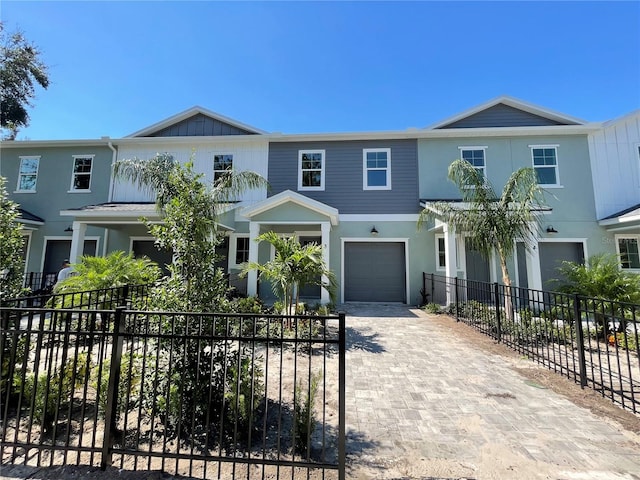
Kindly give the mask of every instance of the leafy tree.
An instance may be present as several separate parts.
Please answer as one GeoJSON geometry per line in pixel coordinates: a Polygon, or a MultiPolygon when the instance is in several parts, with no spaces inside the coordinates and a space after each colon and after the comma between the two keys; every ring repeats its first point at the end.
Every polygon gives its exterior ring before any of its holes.
{"type": "Polygon", "coordinates": [[[5,187],[6,179],[0,175],[0,300],[19,296],[22,292],[22,288],[24,273],[24,262],[22,256],[23,243],[24,241],[21,231],[21,227],[17,219],[19,215],[18,204],[8,199],[8,195],[5,187]]]}
{"type": "Polygon", "coordinates": [[[316,244],[301,245],[297,239],[292,237],[282,237],[272,231],[264,233],[257,237],[256,241],[265,241],[271,244],[275,250],[274,259],[264,264],[252,262],[245,265],[243,270],[244,274],[251,270],[256,269],[261,273],[262,277],[270,281],[275,295],[281,299],[289,311],[297,311],[299,300],[300,289],[308,285],[320,285],[327,289],[333,298],[336,285],[334,274],[322,260],[322,247],[316,244]],[[323,275],[327,278],[328,282],[322,282],[323,275]]]}
{"type": "Polygon", "coordinates": [[[35,94],[35,85],[37,84],[46,89],[49,84],[49,79],[46,65],[42,62],[40,49],[27,41],[22,32],[17,32],[5,37],[4,23],[0,22],[0,127],[8,130],[8,139],[14,139],[19,128],[28,126],[29,120],[27,107],[32,106],[31,102],[35,94]]]}
{"type": "Polygon", "coordinates": [[[173,251],[173,264],[169,266],[171,277],[161,287],[164,307],[189,311],[214,311],[227,292],[223,271],[215,266],[217,259],[215,248],[222,239],[217,222],[219,215],[247,189],[259,188],[268,185],[263,177],[253,172],[233,172],[219,179],[211,185],[207,185],[202,181],[203,175],[194,172],[192,160],[183,166],[167,154],[159,154],[148,160],[132,159],[116,161],[115,170],[116,176],[127,179],[143,189],[156,194],[156,205],[163,218],[163,224],[147,224],[159,247],[173,251]]]}
{"type": "Polygon", "coordinates": [[[563,280],[557,279],[553,281],[558,285],[557,290],[561,292],[612,301],[640,304],[640,275],[624,271],[619,268],[619,258],[613,254],[598,254],[589,258],[585,264],[564,261],[558,269],[563,280]]]}
{"type": "Polygon", "coordinates": [[[536,174],[533,168],[522,168],[512,173],[499,196],[483,175],[466,160],[455,160],[448,168],[448,177],[459,189],[463,200],[468,206],[464,209],[442,201],[432,203],[421,212],[418,223],[419,227],[428,220],[438,219],[449,224],[458,232],[463,233],[485,258],[490,258],[492,251],[497,251],[499,257],[503,282],[506,286],[512,286],[507,264],[507,260],[513,256],[516,241],[524,241],[526,247],[530,248],[538,226],[538,220],[535,213],[544,203],[542,192],[538,184],[536,174]]]}
{"type": "MultiPolygon", "coordinates": [[[[192,160],[182,165],[167,154],[159,154],[148,160],[133,159],[116,161],[115,176],[129,180],[144,190],[156,193],[156,206],[162,217],[163,224],[146,223],[150,232],[156,239],[156,246],[173,251],[173,263],[169,266],[170,274],[151,290],[150,302],[153,308],[178,312],[219,312],[227,309],[228,286],[223,269],[214,266],[218,258],[214,250],[224,236],[218,229],[218,217],[247,189],[266,187],[266,179],[253,172],[231,172],[211,184],[204,184],[203,175],[194,172],[192,160]]],[[[144,402],[153,405],[173,426],[179,426],[179,431],[195,439],[195,430],[207,432],[210,425],[218,424],[216,415],[228,408],[229,392],[234,386],[243,393],[248,385],[254,385],[259,372],[247,362],[251,357],[239,343],[230,346],[231,341],[202,342],[199,337],[203,332],[225,335],[233,322],[215,322],[213,316],[203,316],[195,323],[190,316],[177,314],[160,318],[157,327],[159,332],[187,336],[182,340],[158,340],[158,361],[160,366],[171,366],[175,374],[161,381],[155,394],[144,402]]],[[[239,403],[234,414],[239,415],[249,407],[241,397],[235,397],[239,403]]]]}

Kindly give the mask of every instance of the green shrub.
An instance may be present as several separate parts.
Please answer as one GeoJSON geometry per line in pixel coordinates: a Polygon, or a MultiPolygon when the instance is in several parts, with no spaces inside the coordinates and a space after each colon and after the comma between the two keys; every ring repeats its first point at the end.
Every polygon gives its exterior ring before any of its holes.
{"type": "Polygon", "coordinates": [[[422,308],[428,313],[434,314],[438,314],[441,313],[441,308],[439,304],[433,303],[429,303],[422,308]]]}
{"type": "Polygon", "coordinates": [[[304,455],[308,453],[308,447],[311,441],[311,437],[315,429],[317,421],[314,408],[320,377],[319,373],[312,376],[308,385],[308,389],[304,389],[305,394],[303,394],[303,383],[299,381],[295,388],[295,393],[293,431],[293,436],[295,440],[295,447],[300,453],[304,455]]]}
{"type": "MultiPolygon", "coordinates": [[[[138,403],[140,399],[140,392],[142,381],[142,368],[143,356],[140,354],[124,354],[121,360],[120,372],[118,386],[118,406],[120,410],[126,410],[135,407],[138,403]]],[[[90,385],[98,391],[98,411],[103,416],[106,410],[109,383],[110,373],[110,359],[106,359],[103,363],[102,370],[96,365],[91,369],[90,385]]],[[[153,357],[147,357],[147,361],[153,361],[153,357]]]]}
{"type": "Polygon", "coordinates": [[[227,410],[231,415],[229,419],[238,425],[241,433],[248,433],[253,428],[252,423],[256,418],[256,410],[258,406],[264,398],[262,378],[263,376],[261,369],[256,366],[249,357],[245,357],[240,360],[240,365],[234,364],[229,369],[227,382],[228,386],[225,395],[227,410]]]}
{"type": "Polygon", "coordinates": [[[69,360],[59,369],[49,376],[48,372],[43,372],[36,378],[35,374],[31,372],[26,374],[23,383],[21,377],[14,377],[14,384],[16,389],[23,389],[24,397],[33,402],[32,419],[34,423],[42,424],[46,431],[53,424],[59,400],[61,409],[69,405],[75,388],[81,385],[87,373],[88,365],[88,357],[86,353],[78,354],[77,361],[69,360]]]}

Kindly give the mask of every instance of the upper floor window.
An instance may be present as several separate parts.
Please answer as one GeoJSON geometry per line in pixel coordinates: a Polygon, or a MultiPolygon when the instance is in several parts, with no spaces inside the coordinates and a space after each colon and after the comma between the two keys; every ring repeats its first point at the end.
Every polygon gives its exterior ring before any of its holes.
{"type": "Polygon", "coordinates": [[[627,270],[640,270],[640,257],[639,242],[640,236],[616,236],[617,242],[616,241],[618,253],[620,257],[620,264],[622,269],[627,270]]]}
{"type": "Polygon", "coordinates": [[[469,163],[486,179],[486,172],[485,151],[487,147],[459,147],[461,155],[461,158],[469,163]]]}
{"type": "Polygon", "coordinates": [[[74,161],[73,164],[73,174],[72,178],[71,191],[89,191],[91,182],[91,176],[93,159],[93,155],[85,155],[79,156],[73,156],[74,161]]]}
{"type": "Polygon", "coordinates": [[[218,181],[221,177],[222,178],[228,177],[232,170],[233,166],[233,155],[229,154],[218,154],[214,156],[214,182],[218,181]]]}
{"type": "Polygon", "coordinates": [[[26,156],[21,158],[18,178],[17,191],[22,192],[35,192],[36,190],[37,178],[40,156],[26,156]]]}
{"type": "Polygon", "coordinates": [[[559,184],[557,154],[557,146],[553,145],[544,145],[540,146],[530,146],[532,152],[533,166],[536,172],[538,180],[538,184],[550,186],[559,184]]]}
{"type": "Polygon", "coordinates": [[[384,149],[363,149],[363,190],[387,190],[391,189],[391,150],[388,148],[384,149]]]}
{"type": "Polygon", "coordinates": [[[325,150],[301,150],[299,154],[298,190],[324,190],[325,166],[325,150]]]}

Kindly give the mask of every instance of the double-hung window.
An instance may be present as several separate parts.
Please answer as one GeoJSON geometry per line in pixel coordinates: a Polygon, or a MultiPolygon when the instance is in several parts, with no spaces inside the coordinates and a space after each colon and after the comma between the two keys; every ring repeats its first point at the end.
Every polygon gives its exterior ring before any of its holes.
{"type": "Polygon", "coordinates": [[[21,159],[18,177],[17,192],[31,192],[35,193],[36,188],[40,156],[25,156],[19,158],[21,159]]]}
{"type": "Polygon", "coordinates": [[[215,154],[214,157],[214,162],[213,166],[214,172],[214,182],[216,182],[222,178],[227,178],[230,174],[232,170],[233,166],[233,154],[215,154]]]}
{"type": "Polygon", "coordinates": [[[324,190],[325,168],[325,150],[300,150],[299,155],[298,184],[298,190],[324,190]]]}
{"type": "Polygon", "coordinates": [[[391,148],[384,148],[382,149],[363,149],[363,190],[391,190],[391,148]]]}
{"type": "Polygon", "coordinates": [[[73,157],[73,170],[71,186],[71,192],[90,192],[91,176],[93,160],[94,155],[78,155],[73,157]]]}
{"type": "Polygon", "coordinates": [[[464,146],[466,147],[459,147],[460,151],[460,155],[462,159],[466,161],[474,167],[482,177],[486,180],[486,157],[485,153],[487,148],[486,146],[476,146],[470,147],[464,146]]]}
{"type": "Polygon", "coordinates": [[[539,185],[548,186],[559,186],[558,164],[557,155],[557,145],[530,145],[533,163],[533,167],[537,175],[539,185]]]}
{"type": "Polygon", "coordinates": [[[436,270],[445,270],[446,266],[446,248],[445,239],[444,235],[438,234],[437,233],[436,237],[436,270]]]}
{"type": "Polygon", "coordinates": [[[239,269],[243,263],[249,262],[249,249],[250,241],[249,236],[245,235],[241,236],[231,235],[229,258],[229,269],[239,269]]]}
{"type": "Polygon", "coordinates": [[[618,235],[616,238],[617,251],[620,258],[620,265],[623,270],[636,270],[640,271],[640,251],[639,247],[640,235],[618,235]]]}

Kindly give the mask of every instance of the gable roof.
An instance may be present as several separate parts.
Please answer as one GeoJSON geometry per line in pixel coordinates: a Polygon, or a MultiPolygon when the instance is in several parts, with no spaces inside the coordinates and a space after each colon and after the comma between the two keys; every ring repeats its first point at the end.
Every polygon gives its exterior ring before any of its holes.
{"type": "Polygon", "coordinates": [[[338,210],[323,203],[290,190],[285,190],[261,202],[246,208],[242,210],[241,214],[246,217],[250,218],[284,204],[289,203],[294,203],[310,210],[326,216],[330,219],[332,225],[338,225],[339,221],[339,214],[338,210]]]}
{"type": "Polygon", "coordinates": [[[127,136],[128,138],[135,137],[178,136],[190,136],[189,130],[181,134],[178,130],[185,130],[189,121],[193,119],[204,123],[208,120],[211,125],[209,135],[205,132],[193,132],[191,135],[195,136],[234,135],[246,135],[265,134],[266,132],[217,113],[197,106],[191,108],[145,128],[135,132],[127,136]]]}
{"type": "Polygon", "coordinates": [[[584,125],[588,123],[583,120],[557,112],[507,96],[501,96],[441,121],[426,128],[432,130],[440,129],[459,128],[505,127],[526,126],[575,125],[584,125]]]}

